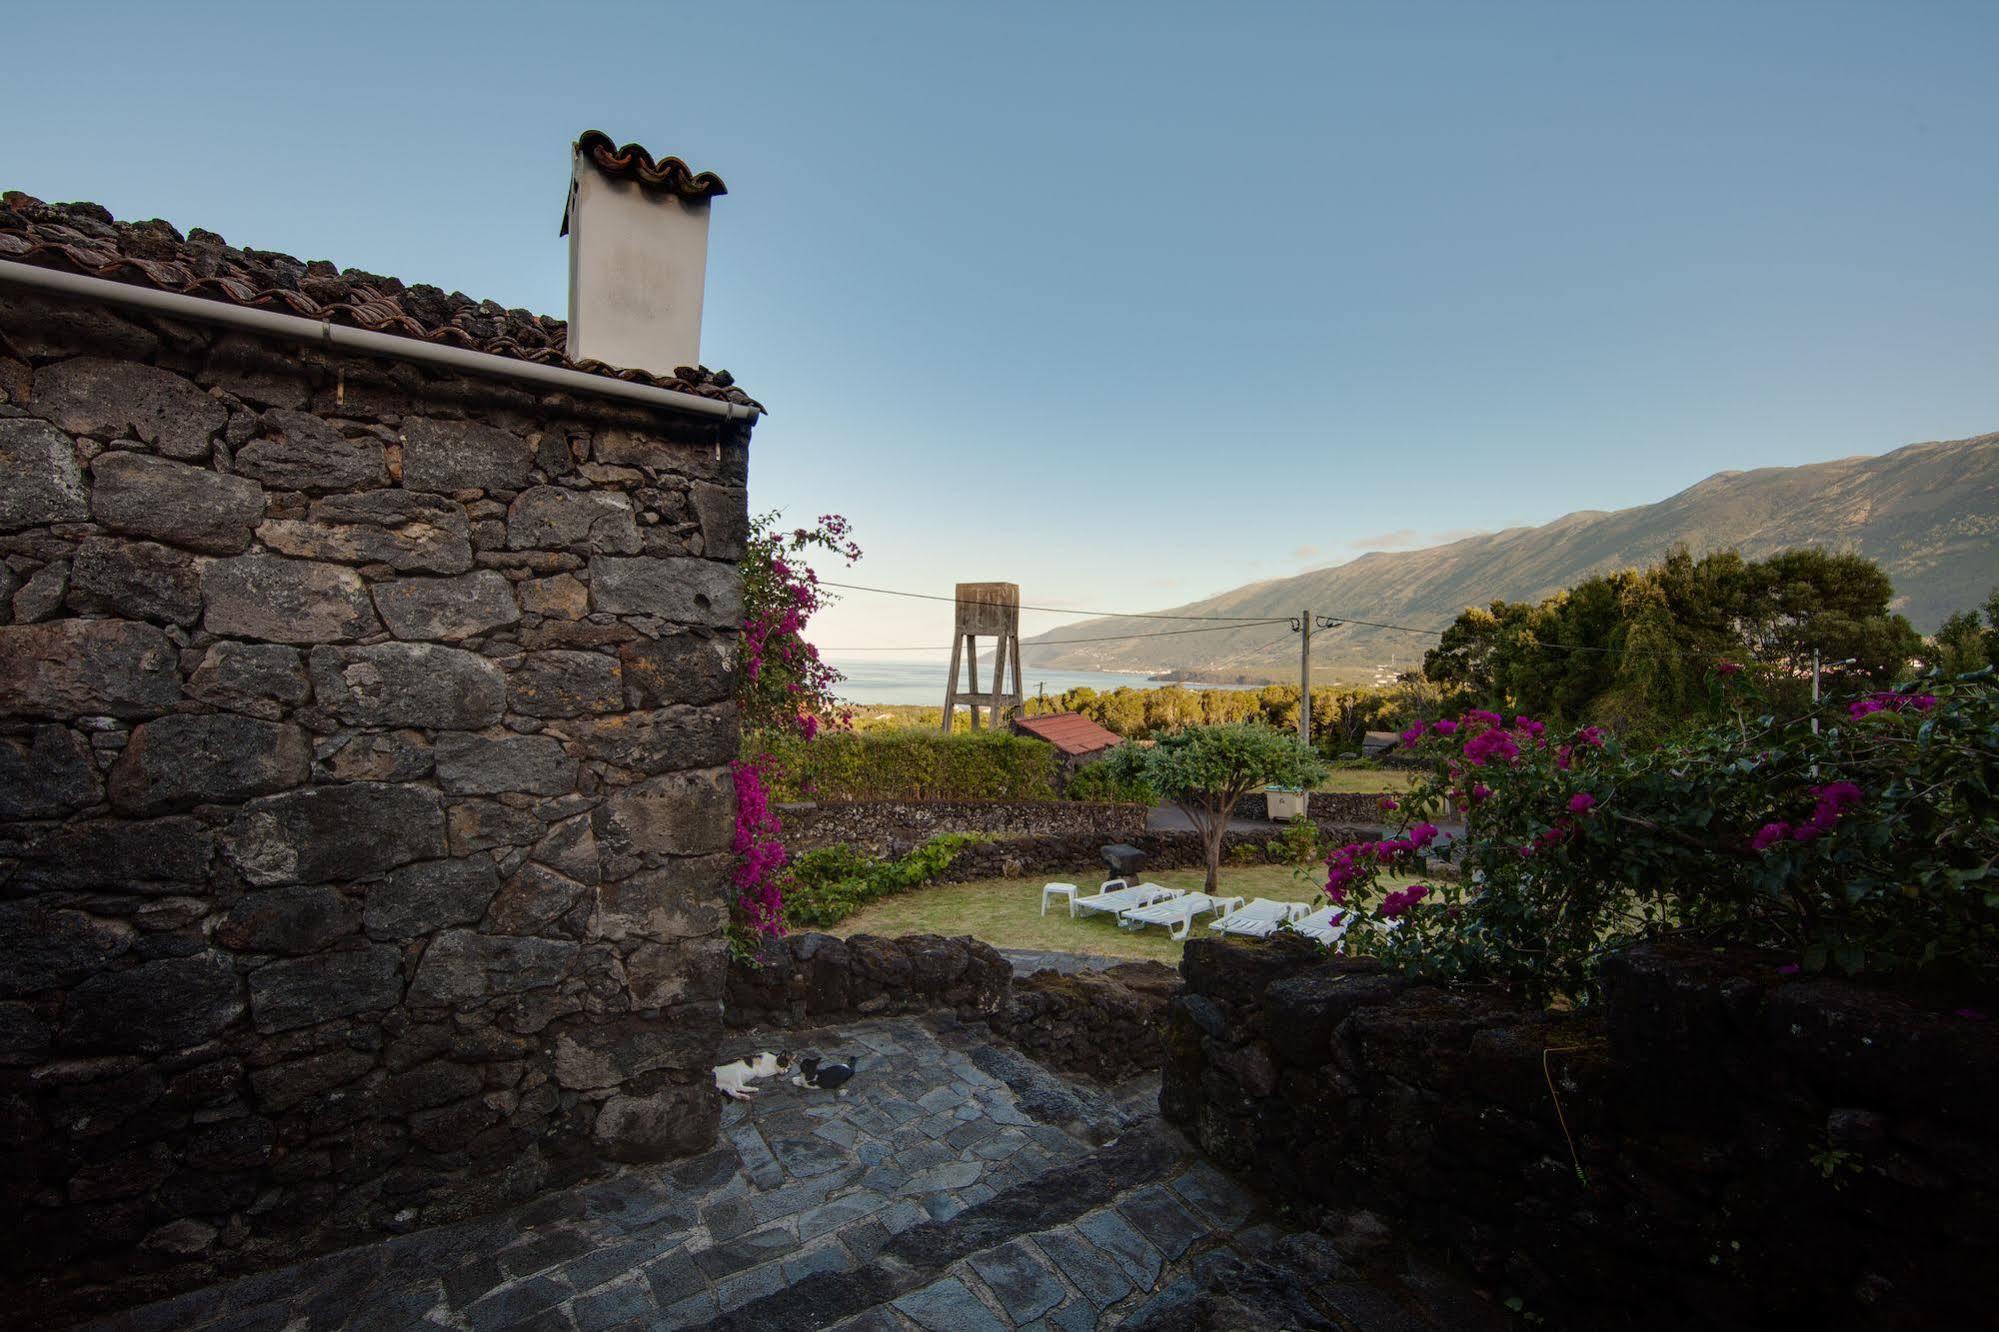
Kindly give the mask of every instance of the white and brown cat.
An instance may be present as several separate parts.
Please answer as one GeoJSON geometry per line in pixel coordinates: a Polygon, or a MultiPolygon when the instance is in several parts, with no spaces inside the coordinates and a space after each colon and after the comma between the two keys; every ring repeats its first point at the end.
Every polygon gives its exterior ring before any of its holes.
{"type": "Polygon", "coordinates": [[[790,1068],[792,1061],[790,1053],[774,1053],[766,1051],[714,1068],[716,1089],[733,1099],[748,1100],[756,1095],[759,1089],[749,1084],[755,1079],[779,1076],[790,1068]]]}

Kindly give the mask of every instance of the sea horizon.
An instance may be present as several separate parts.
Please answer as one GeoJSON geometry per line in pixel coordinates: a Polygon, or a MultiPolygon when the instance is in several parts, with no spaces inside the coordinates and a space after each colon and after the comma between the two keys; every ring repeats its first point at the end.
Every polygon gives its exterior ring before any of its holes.
{"type": "MultiPolygon", "coordinates": [[[[823,660],[846,677],[833,691],[841,700],[855,706],[882,705],[942,706],[950,663],[947,655],[883,659],[825,655],[823,660]]],[[[1159,688],[1176,682],[1190,688],[1236,688],[1245,686],[1197,684],[1192,682],[1153,681],[1146,672],[1115,672],[1029,667],[1023,667],[1023,696],[1055,695],[1081,686],[1106,691],[1122,687],[1159,688]]],[[[981,686],[991,685],[992,661],[983,658],[978,665],[981,686]]]]}

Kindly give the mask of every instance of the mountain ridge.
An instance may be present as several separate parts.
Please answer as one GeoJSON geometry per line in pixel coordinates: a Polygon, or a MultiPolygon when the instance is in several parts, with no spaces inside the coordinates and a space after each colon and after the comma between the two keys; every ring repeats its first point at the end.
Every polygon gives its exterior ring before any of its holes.
{"type": "MultiPolygon", "coordinates": [[[[1812,464],[1719,471],[1651,504],[1613,510],[1579,509],[1541,525],[1512,527],[1412,551],[1369,551],[1346,563],[1258,581],[1159,612],[1163,615],[1295,616],[1302,610],[1439,630],[1466,607],[1498,600],[1538,600],[1594,574],[1653,563],[1678,543],[1698,552],[1734,547],[1753,559],[1803,545],[1856,551],[1880,562],[1896,583],[1896,608],[1927,632],[1951,612],[1981,603],[1999,578],[1999,432],[1957,440],[1916,442],[1879,455],[1853,455],[1812,464]]],[[[1285,625],[1262,625],[1062,648],[1062,639],[1101,638],[1127,628],[1137,635],[1173,626],[1094,618],[1024,639],[1024,658],[1042,668],[1264,673],[1283,678],[1295,670],[1296,638],[1285,625]]],[[[1316,673],[1354,678],[1382,668],[1412,668],[1435,637],[1348,624],[1314,635],[1316,673]]]]}

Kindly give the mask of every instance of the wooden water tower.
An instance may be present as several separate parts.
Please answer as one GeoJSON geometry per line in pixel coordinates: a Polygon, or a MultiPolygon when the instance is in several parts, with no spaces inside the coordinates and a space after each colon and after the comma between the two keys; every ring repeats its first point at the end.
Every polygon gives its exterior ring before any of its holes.
{"type": "Polygon", "coordinates": [[[1019,711],[1022,703],[1019,628],[1019,588],[1015,583],[959,583],[956,587],[956,624],[942,722],[944,732],[951,731],[956,708],[962,703],[970,708],[971,727],[978,730],[982,726],[981,708],[989,710],[987,720],[996,730],[1009,717],[1019,711]],[[993,682],[990,692],[980,690],[977,639],[982,636],[996,639],[993,682]],[[966,688],[959,689],[961,657],[968,671],[966,688]],[[1011,664],[1011,687],[1007,686],[1011,664]]]}

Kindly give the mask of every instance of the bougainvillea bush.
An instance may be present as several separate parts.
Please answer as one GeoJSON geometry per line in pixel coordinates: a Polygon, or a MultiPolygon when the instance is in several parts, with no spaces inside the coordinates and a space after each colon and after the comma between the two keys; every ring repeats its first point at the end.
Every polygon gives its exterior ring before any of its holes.
{"type": "Polygon", "coordinates": [[[745,757],[733,765],[737,812],[734,838],[736,906],[732,919],[732,941],[739,953],[749,954],[758,938],[782,933],[785,925],[784,895],[789,861],[771,795],[786,776],[769,743],[758,743],[758,736],[795,738],[809,743],[826,725],[845,726],[847,716],[832,691],[842,679],[804,636],[810,619],[829,599],[807,559],[813,550],[828,552],[851,564],[862,556],[843,516],[824,514],[813,528],[783,528],[776,512],[757,517],[740,569],[745,607],[737,661],[737,705],[746,736],[745,757]]]}
{"type": "Polygon", "coordinates": [[[1541,996],[1589,997],[1598,958],[1646,936],[1674,932],[1777,950],[1799,971],[1908,972],[1920,969],[1990,981],[1999,969],[1999,687],[1991,669],[1825,705],[1814,716],[1770,716],[1731,662],[1712,667],[1728,721],[1688,731],[1670,743],[1631,748],[1594,726],[1558,733],[1532,718],[1474,711],[1410,728],[1403,740],[1434,764],[1417,798],[1448,797],[1465,812],[1467,828],[1455,878],[1384,893],[1378,885],[1387,871],[1409,872],[1441,839],[1434,824],[1409,822],[1395,836],[1341,847],[1328,859],[1327,897],[1357,918],[1341,945],[1430,976],[1504,982],[1541,996]]]}

